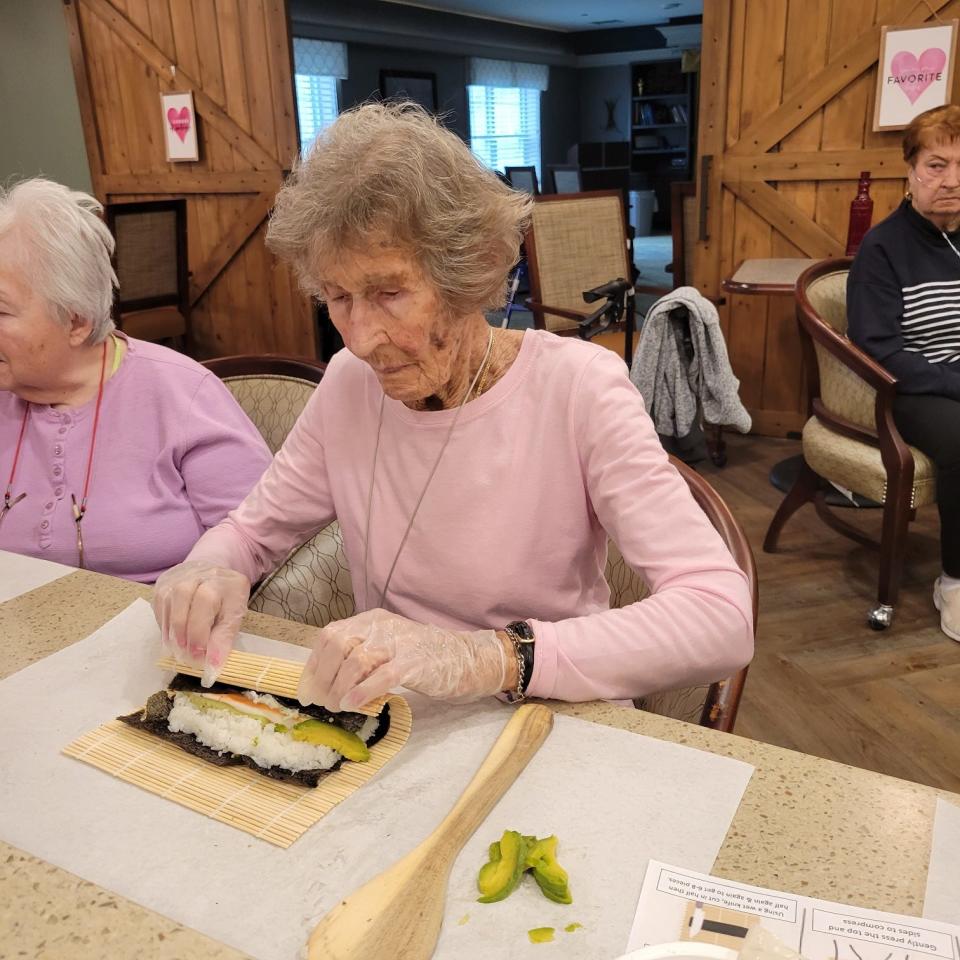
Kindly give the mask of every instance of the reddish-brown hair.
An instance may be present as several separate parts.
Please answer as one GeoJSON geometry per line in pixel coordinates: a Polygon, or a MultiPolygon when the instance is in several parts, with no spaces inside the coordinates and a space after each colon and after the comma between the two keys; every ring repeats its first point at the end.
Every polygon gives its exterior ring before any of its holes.
{"type": "Polygon", "coordinates": [[[905,161],[912,165],[919,151],[924,148],[928,149],[938,144],[949,143],[960,140],[960,105],[950,104],[931,109],[920,114],[913,119],[906,130],[903,141],[903,156],[905,161]]]}

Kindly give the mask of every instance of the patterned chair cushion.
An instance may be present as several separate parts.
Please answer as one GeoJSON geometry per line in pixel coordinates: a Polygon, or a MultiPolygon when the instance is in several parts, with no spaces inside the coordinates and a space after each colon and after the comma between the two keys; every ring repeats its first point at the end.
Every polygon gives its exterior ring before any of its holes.
{"type": "MultiPolygon", "coordinates": [[[[825,426],[815,417],[811,417],[804,426],[802,438],[803,455],[810,468],[822,477],[856,493],[881,503],[886,499],[886,474],[879,449],[833,432],[825,426]]],[[[912,506],[918,507],[936,502],[936,484],[934,463],[917,448],[911,447],[915,465],[912,506]]]]}
{"type": "Polygon", "coordinates": [[[260,431],[272,453],[278,450],[315,389],[316,385],[306,380],[286,376],[257,374],[226,377],[224,381],[240,405],[260,431]]]}
{"type": "MultiPolygon", "coordinates": [[[[278,570],[260,584],[249,604],[252,610],[315,626],[323,626],[331,621],[353,616],[355,609],[352,587],[339,524],[335,521],[294,552],[278,570]]],[[[635,701],[635,706],[650,712],[698,724],[710,686],[705,685],[666,692],[657,692],[635,701]]],[[[649,592],[647,585],[626,563],[616,545],[610,540],[605,575],[611,589],[611,607],[618,608],[643,599],[649,592]]]]}
{"type": "Polygon", "coordinates": [[[834,330],[845,336],[847,328],[846,291],[848,270],[839,270],[819,277],[807,286],[806,293],[812,307],[834,330]]]}
{"type": "Polygon", "coordinates": [[[816,342],[815,347],[820,382],[821,400],[827,410],[852,423],[872,431],[876,429],[875,405],[877,392],[848,366],[816,342]]]}
{"type": "Polygon", "coordinates": [[[335,521],[293,552],[281,566],[258,586],[249,604],[251,609],[282,618],[320,627],[332,621],[347,618],[355,613],[352,583],[339,524],[335,521]]]}

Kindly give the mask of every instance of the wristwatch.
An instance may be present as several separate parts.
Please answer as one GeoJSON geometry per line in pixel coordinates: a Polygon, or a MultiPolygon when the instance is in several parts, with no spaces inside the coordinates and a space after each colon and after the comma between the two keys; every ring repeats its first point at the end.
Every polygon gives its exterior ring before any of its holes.
{"type": "Polygon", "coordinates": [[[503,629],[513,644],[518,667],[518,680],[516,689],[505,693],[507,700],[512,703],[522,701],[526,696],[526,691],[533,673],[535,649],[535,634],[527,621],[513,621],[503,629]]]}

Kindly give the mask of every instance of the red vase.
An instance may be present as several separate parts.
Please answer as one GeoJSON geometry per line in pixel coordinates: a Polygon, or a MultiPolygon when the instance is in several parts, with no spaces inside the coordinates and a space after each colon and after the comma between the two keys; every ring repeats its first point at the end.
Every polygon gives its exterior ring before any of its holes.
{"type": "Polygon", "coordinates": [[[860,173],[857,195],[851,203],[845,256],[851,256],[855,255],[864,236],[871,226],[873,209],[873,202],[869,194],[871,176],[869,170],[860,173]]]}

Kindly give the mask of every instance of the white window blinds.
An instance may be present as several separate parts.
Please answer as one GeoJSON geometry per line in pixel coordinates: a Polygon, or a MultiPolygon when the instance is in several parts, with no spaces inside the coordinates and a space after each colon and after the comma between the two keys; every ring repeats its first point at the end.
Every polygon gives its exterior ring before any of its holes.
{"type": "Polygon", "coordinates": [[[347,51],[344,43],[303,38],[294,38],[294,55],[295,87],[300,134],[301,151],[305,152],[321,132],[335,120],[339,112],[338,97],[338,80],[347,78],[347,51]]]}
{"type": "Polygon", "coordinates": [[[540,135],[540,90],[533,88],[469,85],[468,96],[471,150],[488,167],[503,172],[507,166],[533,166],[537,169],[538,181],[542,183],[540,135]]]}

